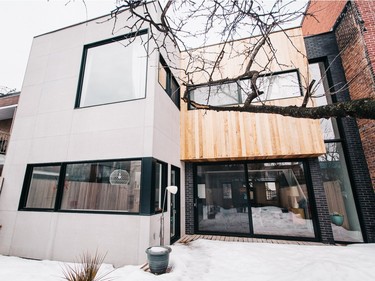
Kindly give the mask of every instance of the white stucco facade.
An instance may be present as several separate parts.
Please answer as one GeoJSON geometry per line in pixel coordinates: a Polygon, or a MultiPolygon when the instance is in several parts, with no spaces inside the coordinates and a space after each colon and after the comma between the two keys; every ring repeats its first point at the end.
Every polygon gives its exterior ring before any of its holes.
{"type": "MultiPolygon", "coordinates": [[[[145,248],[159,243],[159,224],[160,214],[152,215],[63,212],[42,212],[18,210],[27,164],[143,158],[152,157],[168,164],[168,184],[171,166],[181,167],[180,156],[180,112],[158,82],[158,52],[152,52],[147,61],[147,77],[145,98],[128,101],[83,108],[75,108],[76,99],[84,46],[127,33],[126,29],[121,29],[115,34],[111,34],[114,22],[101,19],[91,21],[39,36],[34,38],[22,89],[22,93],[16,115],[3,173],[4,184],[0,199],[0,254],[40,259],[49,259],[65,261],[72,261],[85,251],[106,253],[105,261],[116,266],[127,264],[140,264],[146,261],[145,248]]],[[[121,14],[116,25],[120,26],[127,15],[121,14]]],[[[165,233],[169,234],[169,225],[165,224],[165,233]]],[[[166,234],[166,243],[170,240],[166,234]]]]}

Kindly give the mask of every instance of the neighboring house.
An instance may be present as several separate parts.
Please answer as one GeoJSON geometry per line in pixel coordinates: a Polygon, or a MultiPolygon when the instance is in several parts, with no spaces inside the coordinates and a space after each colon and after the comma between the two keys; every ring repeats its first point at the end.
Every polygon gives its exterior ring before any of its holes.
{"type": "MultiPolygon", "coordinates": [[[[302,28],[305,36],[314,37],[318,37],[323,38],[324,34],[327,38],[329,32],[335,38],[337,47],[344,71],[346,79],[349,83],[348,88],[351,99],[370,97],[375,98],[375,82],[374,78],[375,60],[375,8],[372,1],[356,1],[311,1],[307,12],[314,14],[314,17],[308,16],[304,18],[302,28]]],[[[375,189],[375,148],[373,144],[375,143],[375,120],[357,120],[360,136],[371,178],[373,188],[375,189]]]]}
{"type": "Polygon", "coordinates": [[[3,168],[6,153],[10,137],[13,120],[16,110],[20,94],[20,92],[12,92],[12,93],[0,95],[0,175],[1,175],[3,168]]]}
{"type": "MultiPolygon", "coordinates": [[[[305,38],[307,52],[310,64],[318,79],[323,76],[325,81],[325,93],[333,93],[327,97],[328,102],[342,101],[369,97],[375,98],[374,64],[375,56],[375,11],[371,1],[311,1],[306,12],[315,15],[305,17],[302,24],[302,28],[305,38]]],[[[375,173],[375,120],[370,120],[345,118],[337,121],[328,122],[331,127],[335,128],[333,133],[324,134],[328,152],[336,149],[339,160],[341,172],[327,173],[322,177],[324,181],[333,177],[340,178],[343,197],[347,209],[356,209],[359,216],[362,229],[368,229],[363,233],[368,233],[368,241],[373,241],[375,225],[374,220],[367,220],[368,217],[374,218],[375,209],[374,205],[375,173]],[[350,188],[353,192],[353,198],[348,197],[347,192],[350,188]]]]}
{"type": "MultiPolygon", "coordinates": [[[[147,41],[149,31],[145,29],[135,35],[124,29],[112,36],[113,21],[105,18],[93,20],[35,37],[32,46],[3,175],[4,185],[0,200],[0,253],[31,258],[71,261],[83,252],[89,250],[107,253],[105,261],[116,265],[144,263],[146,247],[159,244],[159,225],[165,186],[177,185],[180,191],[175,195],[169,195],[164,229],[166,244],[171,243],[184,234],[204,234],[332,242],[375,242],[375,229],[368,226],[374,221],[374,213],[361,211],[375,199],[368,195],[369,186],[352,186],[340,149],[348,140],[333,138],[327,154],[319,121],[286,117],[277,115],[193,110],[179,98],[179,86],[175,66],[184,65],[184,61],[168,61],[169,56],[155,51],[148,55],[141,43],[147,41]],[[330,216],[334,211],[344,214],[342,223],[332,224],[330,216]]],[[[271,34],[270,38],[277,50],[279,65],[271,65],[272,74],[260,77],[262,90],[273,105],[301,105],[303,98],[302,86],[308,76],[308,61],[301,27],[271,34]]],[[[241,88],[249,87],[249,79],[238,82],[215,86],[209,102],[220,105],[234,105],[243,103],[241,88]]],[[[243,58],[237,57],[226,61],[223,77],[237,75],[243,58]]],[[[190,90],[190,97],[203,102],[208,92],[206,86],[190,90]]],[[[125,11],[116,18],[119,26],[128,19],[125,11]]],[[[337,131],[333,121],[324,127],[330,129],[329,136],[337,131]]],[[[235,41],[236,48],[241,49],[249,40],[235,41]]],[[[261,53],[259,63],[268,58],[261,53]]],[[[215,45],[207,48],[207,53],[215,49],[215,45]]],[[[149,42],[148,50],[153,49],[153,43],[149,42]]],[[[197,74],[193,82],[200,82],[197,74]]]]}

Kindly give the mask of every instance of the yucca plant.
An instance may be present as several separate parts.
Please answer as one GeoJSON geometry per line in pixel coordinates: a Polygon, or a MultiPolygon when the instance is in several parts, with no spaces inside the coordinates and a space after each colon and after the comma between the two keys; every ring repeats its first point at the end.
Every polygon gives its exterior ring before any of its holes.
{"type": "Polygon", "coordinates": [[[80,256],[80,262],[72,265],[65,265],[63,271],[64,279],[68,281],[108,281],[113,280],[107,277],[112,271],[106,273],[101,275],[98,275],[99,270],[104,260],[105,255],[101,255],[96,252],[93,256],[87,252],[80,256]]]}

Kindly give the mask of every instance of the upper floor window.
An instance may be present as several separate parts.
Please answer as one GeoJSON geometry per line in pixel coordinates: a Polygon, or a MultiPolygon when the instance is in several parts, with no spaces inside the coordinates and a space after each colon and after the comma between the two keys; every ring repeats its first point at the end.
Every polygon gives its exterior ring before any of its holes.
{"type": "Polygon", "coordinates": [[[76,104],[76,107],[85,107],[137,99],[144,98],[145,94],[147,65],[147,51],[144,45],[147,40],[147,29],[142,31],[96,43],[91,44],[84,47],[78,92],[76,104]]]}
{"type": "MultiPolygon", "coordinates": [[[[201,87],[193,89],[189,91],[190,100],[194,101],[201,104],[207,104],[215,106],[221,106],[243,104],[247,97],[247,93],[251,92],[251,79],[245,79],[235,82],[201,87]]],[[[296,97],[302,96],[301,89],[297,70],[287,72],[279,73],[274,73],[271,75],[260,76],[257,80],[257,85],[260,91],[265,93],[261,95],[253,102],[296,97]]]]}
{"type": "Polygon", "coordinates": [[[164,59],[160,56],[158,70],[158,79],[159,83],[170,97],[174,103],[179,109],[180,107],[180,87],[177,81],[173,75],[171,71],[167,65],[164,59]]]}

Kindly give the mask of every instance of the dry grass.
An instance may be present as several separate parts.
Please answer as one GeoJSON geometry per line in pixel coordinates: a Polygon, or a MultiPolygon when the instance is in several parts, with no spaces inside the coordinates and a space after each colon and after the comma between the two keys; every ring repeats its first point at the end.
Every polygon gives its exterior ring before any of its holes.
{"type": "Polygon", "coordinates": [[[72,265],[66,265],[63,270],[64,279],[68,281],[108,281],[113,279],[107,278],[107,275],[113,271],[111,271],[99,276],[98,273],[101,266],[104,260],[105,255],[101,255],[96,252],[93,256],[87,252],[80,256],[80,262],[72,265]]]}

